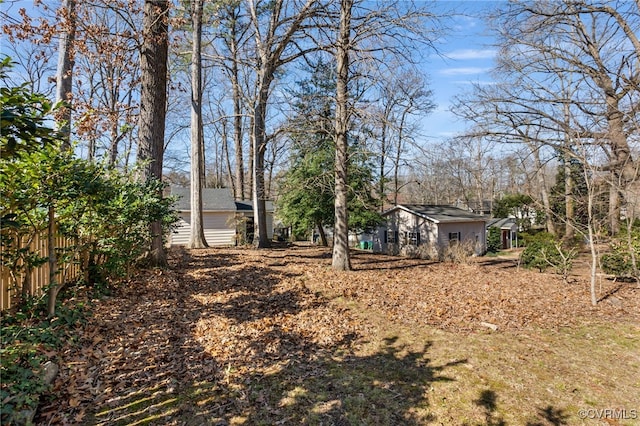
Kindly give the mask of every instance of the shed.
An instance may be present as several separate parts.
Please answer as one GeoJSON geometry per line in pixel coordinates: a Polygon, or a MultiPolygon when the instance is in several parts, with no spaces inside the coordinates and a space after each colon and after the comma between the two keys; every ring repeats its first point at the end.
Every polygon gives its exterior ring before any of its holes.
{"type": "Polygon", "coordinates": [[[373,247],[374,251],[395,254],[418,250],[424,250],[433,256],[453,244],[470,244],[475,254],[480,256],[486,252],[486,217],[453,206],[414,204],[400,204],[382,213],[387,222],[379,228],[374,236],[373,247]]]}
{"type": "Polygon", "coordinates": [[[487,232],[491,228],[496,228],[500,229],[501,235],[501,249],[509,249],[517,247],[517,234],[518,226],[515,218],[510,217],[508,218],[496,218],[490,219],[487,223],[487,232]]]}
{"type": "MultiPolygon", "coordinates": [[[[205,238],[209,246],[225,246],[236,245],[243,239],[250,241],[253,237],[254,224],[253,211],[253,205],[251,201],[243,201],[234,199],[231,189],[227,188],[203,188],[202,192],[203,208],[203,223],[205,238]]],[[[171,234],[171,245],[185,245],[189,242],[191,221],[190,188],[171,186],[171,195],[178,197],[174,207],[178,212],[179,220],[177,229],[171,234]]],[[[270,201],[266,203],[268,238],[273,238],[273,205],[270,201]]]]}

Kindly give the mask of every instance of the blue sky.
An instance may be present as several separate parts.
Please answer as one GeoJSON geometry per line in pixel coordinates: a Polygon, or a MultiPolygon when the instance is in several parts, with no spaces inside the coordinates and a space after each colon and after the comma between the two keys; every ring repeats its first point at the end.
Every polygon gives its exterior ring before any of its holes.
{"type": "MultiPolygon", "coordinates": [[[[487,32],[482,15],[503,2],[499,1],[466,0],[456,1],[436,0],[437,13],[454,12],[453,18],[446,24],[450,30],[438,46],[441,55],[430,54],[424,68],[430,78],[430,88],[434,94],[434,101],[437,106],[433,112],[422,119],[423,138],[426,142],[439,143],[465,129],[465,123],[459,121],[449,110],[452,97],[470,89],[472,82],[491,83],[491,78],[488,72],[494,65],[495,49],[492,45],[493,39],[487,32]]],[[[16,14],[19,7],[33,8],[33,0],[21,0],[3,4],[2,9],[7,10],[10,5],[10,10],[16,14]]]]}
{"type": "Polygon", "coordinates": [[[444,140],[461,131],[465,128],[465,124],[459,121],[449,110],[452,97],[463,92],[470,90],[472,82],[490,84],[492,80],[489,72],[494,65],[494,60],[496,52],[495,47],[491,46],[494,39],[488,34],[482,14],[496,7],[501,2],[487,1],[441,1],[437,3],[447,9],[454,9],[458,14],[452,18],[450,25],[451,31],[440,45],[441,56],[431,55],[425,66],[425,70],[430,76],[430,87],[434,94],[434,98],[437,108],[428,116],[422,120],[423,133],[427,141],[437,143],[444,140]]]}

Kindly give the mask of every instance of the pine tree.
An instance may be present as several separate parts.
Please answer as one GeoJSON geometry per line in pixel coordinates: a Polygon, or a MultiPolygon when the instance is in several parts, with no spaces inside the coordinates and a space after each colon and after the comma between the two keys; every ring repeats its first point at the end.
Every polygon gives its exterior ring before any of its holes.
{"type": "MultiPolygon", "coordinates": [[[[281,183],[282,195],[278,201],[279,215],[293,227],[294,236],[302,237],[312,228],[318,228],[322,245],[328,245],[323,232],[323,225],[332,225],[335,220],[334,202],[335,198],[335,181],[333,171],[335,148],[333,123],[335,119],[335,105],[332,98],[335,91],[336,77],[333,65],[320,60],[313,65],[310,77],[306,80],[299,82],[297,90],[291,92],[295,99],[293,106],[296,111],[288,126],[289,136],[292,143],[290,166],[281,183]]],[[[350,177],[347,200],[349,215],[349,228],[363,230],[376,225],[380,219],[377,210],[378,202],[373,197],[373,180],[371,158],[354,139],[350,141],[348,172],[350,177]]]]}

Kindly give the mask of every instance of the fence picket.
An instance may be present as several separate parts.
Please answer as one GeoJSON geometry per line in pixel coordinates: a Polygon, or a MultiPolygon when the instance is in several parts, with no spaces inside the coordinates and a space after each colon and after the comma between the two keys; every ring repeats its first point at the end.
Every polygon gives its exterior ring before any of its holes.
{"type": "MultiPolygon", "coordinates": [[[[18,283],[13,282],[9,268],[2,266],[0,268],[0,310],[8,309],[12,307],[12,303],[20,294],[22,281],[24,277],[24,271],[17,276],[18,283]]],[[[44,287],[48,284],[49,274],[49,265],[46,263],[41,266],[32,270],[29,285],[32,295],[39,296],[43,294],[44,287]]],[[[58,279],[62,282],[63,278],[67,282],[75,280],[79,277],[80,269],[77,259],[73,259],[69,262],[65,263],[59,263],[58,268],[58,279]]],[[[39,253],[40,256],[48,257],[48,245],[45,230],[40,234],[35,236],[29,247],[31,251],[39,253]]],[[[73,245],[73,240],[59,235],[55,239],[57,248],[67,248],[73,245]]]]}

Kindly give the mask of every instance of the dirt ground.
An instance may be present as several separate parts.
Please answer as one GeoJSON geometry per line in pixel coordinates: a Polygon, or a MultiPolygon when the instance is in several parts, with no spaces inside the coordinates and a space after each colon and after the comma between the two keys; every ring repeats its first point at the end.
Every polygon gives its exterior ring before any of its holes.
{"type": "Polygon", "coordinates": [[[112,296],[95,302],[94,315],[87,325],[77,329],[80,340],[56,356],[62,371],[38,413],[38,424],[173,424],[177,425],[284,424],[518,424],[537,425],[583,424],[576,413],[582,406],[604,408],[615,405],[634,410],[631,395],[640,383],[625,374],[639,373],[640,291],[638,284],[618,283],[600,276],[598,306],[590,306],[588,277],[573,274],[566,283],[557,275],[519,269],[516,257],[478,258],[466,264],[440,263],[353,251],[353,272],[333,272],[328,248],[300,245],[264,250],[242,249],[173,250],[170,269],[145,271],[117,288],[112,296]],[[609,343],[595,352],[581,343],[598,337],[609,343]],[[559,371],[547,371],[551,361],[559,371]],[[507,378],[507,370],[519,373],[507,378]]]}

